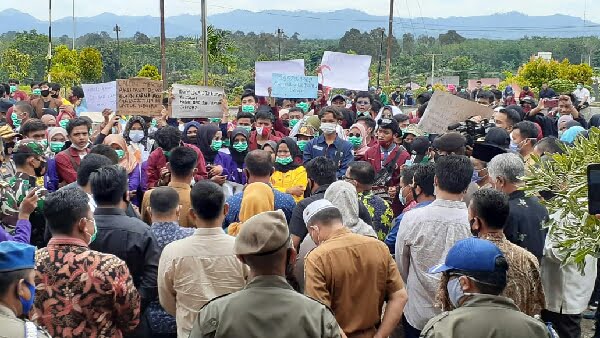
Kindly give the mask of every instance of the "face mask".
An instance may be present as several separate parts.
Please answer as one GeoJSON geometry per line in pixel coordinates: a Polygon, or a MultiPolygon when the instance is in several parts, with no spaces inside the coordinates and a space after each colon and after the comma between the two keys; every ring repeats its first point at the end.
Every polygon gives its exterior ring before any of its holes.
{"type": "MultiPolygon", "coordinates": [[[[94,233],[90,235],[90,239],[88,243],[88,245],[94,242],[97,236],[97,231],[98,233],[97,226],[95,220],[96,219],[92,219],[92,221],[94,225],[94,233]]],[[[87,231],[86,232],[87,234],[87,231]]]]}
{"type": "Polygon", "coordinates": [[[17,86],[11,85],[13,86],[8,87],[10,88],[10,92],[11,94],[15,92],[16,90],[17,92],[17,86]]]}
{"type": "Polygon", "coordinates": [[[152,128],[156,128],[157,124],[157,120],[153,118],[151,121],[151,126],[152,128]]]}
{"type": "Polygon", "coordinates": [[[407,200],[405,196],[404,196],[402,192],[403,192],[404,188],[400,189],[399,195],[398,195],[400,203],[404,206],[408,205],[407,204],[407,200]]]}
{"type": "Polygon", "coordinates": [[[19,296],[19,299],[21,303],[23,310],[23,315],[28,316],[34,302],[35,292],[36,291],[35,286],[29,283],[28,281],[24,280],[24,282],[27,286],[29,290],[30,294],[30,299],[26,301],[23,297],[19,296]]]}
{"type": "Polygon", "coordinates": [[[474,237],[478,237],[478,235],[480,231],[480,229],[473,229],[473,226],[475,222],[476,218],[472,218],[474,219],[469,220],[470,225],[470,229],[471,233],[474,237]]]}
{"type": "Polygon", "coordinates": [[[17,114],[13,112],[11,115],[11,119],[13,123],[13,124],[16,128],[20,126],[21,125],[21,121],[18,119],[17,114]]]}
{"type": "Polygon", "coordinates": [[[222,148],[223,142],[224,141],[218,140],[212,140],[211,145],[212,146],[210,146],[212,150],[217,151],[222,148]]]}
{"type": "Polygon", "coordinates": [[[40,96],[41,94],[41,90],[39,89],[34,89],[32,92],[33,95],[40,96]]]}
{"type": "Polygon", "coordinates": [[[476,169],[474,169],[473,172],[471,180],[471,182],[478,182],[476,181],[480,178],[479,177],[478,173],[476,169]]]}
{"type": "Polygon", "coordinates": [[[54,98],[58,98],[59,96],[59,94],[52,94],[51,97],[54,98]]]}
{"type": "Polygon", "coordinates": [[[254,114],[255,110],[255,106],[253,105],[242,105],[242,112],[247,113],[249,113],[254,114]]]}
{"type": "Polygon", "coordinates": [[[511,140],[511,142],[509,146],[509,150],[514,153],[519,153],[521,148],[520,145],[511,140]]]}
{"type": "Polygon", "coordinates": [[[239,128],[241,128],[247,131],[248,132],[250,132],[252,128],[251,126],[239,126],[239,128]]]}
{"type": "Polygon", "coordinates": [[[209,118],[209,122],[212,123],[217,123],[217,124],[221,122],[221,119],[219,118],[209,118]]]}
{"type": "Polygon", "coordinates": [[[54,142],[50,142],[50,149],[53,153],[57,153],[61,151],[62,151],[63,148],[65,144],[64,142],[56,142],[52,141],[54,142]]]}
{"type": "Polygon", "coordinates": [[[34,172],[36,177],[40,177],[44,176],[46,170],[45,170],[47,166],[47,162],[43,161],[41,161],[41,163],[39,167],[34,168],[34,172]]]}
{"type": "Polygon", "coordinates": [[[459,91],[463,93],[466,92],[466,88],[465,90],[464,88],[459,91]]]}
{"type": "Polygon", "coordinates": [[[305,148],[308,143],[308,141],[304,140],[300,141],[297,141],[297,145],[301,151],[304,151],[305,148]]]}
{"type": "Polygon", "coordinates": [[[336,131],[337,124],[335,123],[322,123],[320,127],[320,128],[323,132],[324,133],[330,135],[335,133],[336,131]]]}
{"type": "Polygon", "coordinates": [[[234,143],[233,148],[238,152],[243,152],[247,150],[248,148],[248,143],[246,142],[236,142],[238,143],[234,143]]]}
{"type": "Polygon", "coordinates": [[[296,103],[296,107],[302,109],[304,113],[307,113],[309,109],[309,104],[305,102],[301,102],[297,104],[296,103]]]}
{"type": "Polygon", "coordinates": [[[69,120],[68,119],[64,119],[60,121],[59,120],[59,124],[63,129],[67,130],[66,129],[69,123],[69,120]]]}
{"type": "Polygon", "coordinates": [[[578,85],[577,84],[577,89],[581,90],[583,87],[584,86],[578,85]]]}
{"type": "Polygon", "coordinates": [[[40,94],[41,94],[42,97],[48,97],[49,95],[49,90],[41,90],[40,94]]]}
{"type": "Polygon", "coordinates": [[[171,152],[169,151],[163,151],[164,156],[168,158],[170,156],[171,152]]]}
{"type": "Polygon", "coordinates": [[[129,133],[129,137],[132,142],[137,143],[141,142],[145,135],[143,130],[130,130],[129,133]]]}
{"type": "Polygon", "coordinates": [[[460,278],[456,278],[449,281],[447,287],[448,294],[450,299],[450,301],[455,308],[459,308],[459,301],[464,295],[464,293],[460,284],[459,279],[460,278]]]}
{"type": "Polygon", "coordinates": [[[229,139],[225,139],[224,141],[223,139],[223,146],[228,147],[230,146],[230,141],[229,139]]]}
{"type": "Polygon", "coordinates": [[[299,121],[299,119],[290,119],[289,121],[289,125],[292,129],[299,121]]]}
{"type": "Polygon", "coordinates": [[[348,141],[356,148],[360,147],[362,144],[362,137],[360,136],[350,136],[352,137],[348,137],[348,141]]]}
{"type": "Polygon", "coordinates": [[[124,150],[123,150],[118,149],[114,151],[117,153],[119,159],[122,159],[125,155],[125,154],[124,150]]]}
{"type": "Polygon", "coordinates": [[[184,131],[185,127],[185,125],[184,124],[180,124],[178,127],[178,129],[182,132],[184,131]]]}
{"type": "Polygon", "coordinates": [[[257,127],[256,130],[257,135],[259,135],[263,137],[268,137],[271,132],[271,127],[257,127]]]}
{"type": "Polygon", "coordinates": [[[287,156],[289,157],[280,158],[282,157],[277,157],[275,160],[275,162],[279,164],[284,165],[284,166],[289,164],[293,162],[293,160],[291,156],[287,156]]]}

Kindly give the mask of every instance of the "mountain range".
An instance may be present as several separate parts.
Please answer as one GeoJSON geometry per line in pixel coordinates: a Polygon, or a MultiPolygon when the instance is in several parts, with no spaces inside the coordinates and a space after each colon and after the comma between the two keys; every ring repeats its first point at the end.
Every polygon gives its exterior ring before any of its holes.
{"type": "MultiPolygon", "coordinates": [[[[473,38],[506,39],[518,39],[526,36],[557,37],[571,37],[600,35],[600,25],[577,17],[558,14],[547,16],[531,16],[517,12],[511,12],[481,16],[436,18],[416,18],[394,17],[394,35],[399,36],[407,32],[417,36],[422,35],[436,36],[449,30],[455,30],[464,37],[473,38]]],[[[361,11],[349,9],[327,12],[293,11],[269,10],[257,12],[238,10],[208,16],[208,23],[218,28],[233,31],[274,33],[281,27],[289,37],[297,32],[300,39],[338,39],[351,28],[367,31],[388,25],[388,17],[370,15],[361,11]]],[[[159,18],[150,16],[126,16],[109,13],[104,13],[96,16],[76,18],[76,35],[80,36],[88,33],[105,31],[113,35],[113,28],[117,23],[121,29],[121,37],[131,37],[138,31],[150,36],[158,36],[160,29],[159,18]]],[[[41,20],[15,9],[0,10],[0,33],[11,31],[35,30],[42,32],[48,32],[48,21],[41,20]]],[[[167,37],[188,36],[196,36],[201,34],[201,15],[179,15],[165,18],[167,37]]],[[[52,21],[52,36],[72,35],[72,18],[68,17],[52,21]]]]}

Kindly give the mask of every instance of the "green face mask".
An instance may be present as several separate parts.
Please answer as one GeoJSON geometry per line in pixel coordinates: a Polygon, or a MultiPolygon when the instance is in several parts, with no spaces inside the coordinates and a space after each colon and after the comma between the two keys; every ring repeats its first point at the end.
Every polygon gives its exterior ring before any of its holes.
{"type": "Polygon", "coordinates": [[[275,160],[276,163],[283,165],[287,165],[293,162],[293,160],[291,156],[287,156],[289,157],[280,158],[282,157],[277,157],[275,160]]]}
{"type": "Polygon", "coordinates": [[[13,123],[13,124],[15,127],[19,127],[21,125],[21,121],[17,118],[17,114],[13,112],[11,115],[11,119],[13,123]]]}
{"type": "Polygon", "coordinates": [[[156,127],[157,125],[157,121],[156,119],[152,119],[151,122],[151,127],[156,127]]]}
{"type": "Polygon", "coordinates": [[[309,141],[305,140],[300,140],[302,141],[297,141],[297,144],[300,150],[303,151],[304,151],[305,148],[309,141]]]}
{"type": "Polygon", "coordinates": [[[230,141],[229,139],[225,139],[223,142],[223,144],[225,147],[229,147],[230,145],[230,141]]]}
{"type": "Polygon", "coordinates": [[[11,86],[9,87],[10,91],[11,94],[18,90],[17,86],[11,86]]]}
{"type": "Polygon", "coordinates": [[[40,140],[39,142],[40,144],[44,149],[48,147],[48,142],[45,138],[44,140],[40,140]]]}
{"type": "Polygon", "coordinates": [[[41,96],[41,90],[39,89],[34,89],[32,92],[32,94],[37,96],[41,96]]]}
{"type": "Polygon", "coordinates": [[[209,118],[209,122],[212,123],[220,123],[221,121],[221,119],[219,118],[209,118]]]}
{"type": "Polygon", "coordinates": [[[217,151],[222,148],[223,142],[224,141],[218,140],[212,140],[211,145],[211,149],[215,151],[217,151]]]}
{"type": "Polygon", "coordinates": [[[50,142],[50,149],[53,153],[57,153],[61,151],[64,147],[64,142],[50,142]]]}
{"type": "Polygon", "coordinates": [[[348,137],[348,141],[355,147],[353,148],[358,148],[362,143],[362,137],[360,136],[350,136],[352,137],[348,137]]]}
{"type": "Polygon", "coordinates": [[[309,104],[305,102],[301,102],[297,104],[296,103],[296,107],[302,109],[304,113],[308,112],[309,108],[309,104]]]}
{"type": "Polygon", "coordinates": [[[250,113],[254,114],[255,110],[255,106],[253,105],[243,105],[242,108],[242,112],[249,113],[250,113]]]}
{"type": "Polygon", "coordinates": [[[241,128],[247,131],[248,132],[250,132],[252,128],[251,126],[239,126],[239,128],[241,128]]]}
{"type": "Polygon", "coordinates": [[[169,151],[164,151],[163,149],[163,154],[168,158],[170,156],[171,152],[169,151]]]}
{"type": "Polygon", "coordinates": [[[289,125],[292,129],[299,121],[299,119],[290,119],[289,121],[289,125]]]}
{"type": "Polygon", "coordinates": [[[243,152],[247,150],[248,148],[248,143],[246,142],[236,142],[238,143],[234,143],[233,147],[236,151],[240,152],[243,152]]]}
{"type": "Polygon", "coordinates": [[[59,123],[59,124],[62,128],[67,129],[68,123],[69,125],[69,120],[67,119],[63,120],[62,119],[59,123]]]}
{"type": "Polygon", "coordinates": [[[119,159],[122,159],[125,155],[125,154],[124,150],[116,149],[118,150],[115,150],[117,154],[119,159]]]}

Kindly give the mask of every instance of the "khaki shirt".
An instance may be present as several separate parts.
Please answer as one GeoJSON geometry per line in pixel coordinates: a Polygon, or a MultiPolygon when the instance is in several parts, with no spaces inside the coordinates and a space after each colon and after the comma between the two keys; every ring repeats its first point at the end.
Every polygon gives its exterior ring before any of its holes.
{"type": "Polygon", "coordinates": [[[293,290],[284,278],[280,276],[257,276],[243,290],[220,298],[214,299],[201,309],[190,335],[191,338],[206,337],[269,337],[286,338],[309,337],[337,338],[341,337],[340,329],[331,311],[324,305],[293,290]]]}
{"type": "MultiPolygon", "coordinates": [[[[193,222],[189,213],[191,206],[191,187],[189,184],[185,184],[172,182],[167,185],[175,190],[176,190],[179,196],[179,203],[182,207],[180,213],[178,222],[181,227],[185,227],[189,228],[194,226],[193,222]]],[[[141,211],[142,220],[148,224],[152,224],[151,216],[147,209],[150,205],[150,197],[153,190],[149,190],[144,194],[141,211]]]]}
{"type": "Polygon", "coordinates": [[[384,301],[392,294],[403,288],[403,283],[396,265],[386,245],[377,239],[352,233],[345,227],[335,231],[331,237],[309,253],[305,259],[305,294],[318,300],[331,308],[338,322],[346,334],[353,337],[373,337],[381,320],[384,301]]]}
{"type": "Polygon", "coordinates": [[[480,294],[471,297],[464,302],[462,306],[449,312],[444,312],[430,320],[422,331],[421,337],[428,338],[473,337],[516,338],[520,337],[535,338],[544,338],[551,337],[547,327],[541,322],[520,312],[512,300],[504,297],[480,294]]]}
{"type": "Polygon", "coordinates": [[[39,328],[32,322],[18,319],[12,310],[5,306],[0,304],[0,338],[18,338],[22,337],[29,338],[51,338],[51,336],[45,331],[39,328]]]}

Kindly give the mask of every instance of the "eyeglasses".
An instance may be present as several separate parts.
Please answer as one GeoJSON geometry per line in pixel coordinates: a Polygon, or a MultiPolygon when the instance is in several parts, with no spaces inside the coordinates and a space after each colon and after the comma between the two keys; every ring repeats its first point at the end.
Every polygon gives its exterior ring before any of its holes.
{"type": "Polygon", "coordinates": [[[371,103],[368,101],[357,101],[357,105],[368,105],[371,103]]]}

